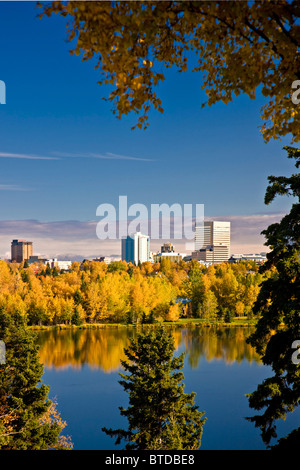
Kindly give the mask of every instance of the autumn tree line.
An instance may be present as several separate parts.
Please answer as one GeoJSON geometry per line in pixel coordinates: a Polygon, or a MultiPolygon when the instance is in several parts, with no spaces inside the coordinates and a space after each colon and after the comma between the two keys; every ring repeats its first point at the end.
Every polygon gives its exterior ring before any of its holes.
{"type": "Polygon", "coordinates": [[[263,275],[259,273],[257,265],[253,262],[243,262],[236,264],[224,263],[206,268],[195,261],[174,263],[169,260],[163,260],[159,263],[146,262],[138,266],[121,261],[115,261],[108,265],[102,262],[86,261],[82,263],[74,262],[69,272],[61,272],[57,269],[43,266],[11,263],[0,261],[0,309],[8,313],[18,312],[29,325],[44,325],[96,323],[108,322],[131,323],[151,323],[165,321],[175,321],[182,317],[198,318],[210,321],[223,321],[230,322],[236,315],[251,318],[253,306],[257,298],[262,280],[268,276],[268,272],[263,275]],[[189,300],[183,303],[181,298],[189,300]]]}

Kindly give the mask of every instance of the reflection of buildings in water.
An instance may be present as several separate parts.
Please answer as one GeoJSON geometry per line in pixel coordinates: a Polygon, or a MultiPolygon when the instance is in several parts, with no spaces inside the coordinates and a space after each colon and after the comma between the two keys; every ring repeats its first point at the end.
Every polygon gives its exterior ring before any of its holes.
{"type": "MultiPolygon", "coordinates": [[[[121,366],[121,360],[127,360],[123,349],[128,347],[130,339],[137,334],[138,329],[125,327],[115,328],[108,327],[100,329],[81,329],[51,330],[38,333],[40,348],[39,354],[41,361],[47,368],[54,368],[63,369],[69,367],[80,369],[84,364],[88,364],[90,368],[100,369],[107,373],[117,371],[121,366]]],[[[175,351],[174,355],[178,356],[177,351],[183,344],[186,351],[186,359],[193,369],[198,366],[202,357],[207,361],[222,360],[227,364],[238,363],[243,361],[260,363],[260,359],[253,347],[246,343],[246,339],[253,329],[244,327],[202,327],[198,326],[191,328],[176,328],[172,330],[174,338],[175,351]]]]}

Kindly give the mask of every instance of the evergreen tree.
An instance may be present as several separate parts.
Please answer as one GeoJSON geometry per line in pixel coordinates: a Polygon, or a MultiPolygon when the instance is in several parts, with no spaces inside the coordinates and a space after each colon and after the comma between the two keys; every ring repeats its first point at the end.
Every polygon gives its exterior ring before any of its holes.
{"type": "Polygon", "coordinates": [[[224,322],[227,323],[231,323],[233,318],[233,316],[230,310],[226,308],[225,307],[223,314],[224,312],[224,322]]]}
{"type": "Polygon", "coordinates": [[[125,449],[146,450],[194,450],[200,447],[203,426],[206,419],[202,417],[204,413],[198,411],[198,407],[194,403],[195,393],[184,394],[183,373],[178,371],[183,368],[184,354],[173,358],[174,346],[173,336],[162,327],[158,327],[145,333],[138,334],[137,339],[132,340],[129,348],[124,350],[129,362],[122,361],[122,365],[129,375],[121,373],[120,383],[129,395],[129,408],[120,408],[121,415],[126,417],[129,425],[127,431],[122,429],[115,430],[102,428],[108,435],[117,437],[116,444],[120,443],[123,438],[128,442],[125,449]]]}
{"type": "Polygon", "coordinates": [[[52,275],[53,277],[57,277],[59,274],[59,272],[56,266],[55,265],[52,269],[52,275]]]}
{"type": "Polygon", "coordinates": [[[74,298],[73,296],[75,304],[77,305],[82,303],[82,298],[81,293],[79,289],[77,289],[74,294],[74,298]]]}
{"type": "Polygon", "coordinates": [[[5,363],[0,365],[0,450],[45,450],[57,447],[60,436],[61,428],[57,422],[42,421],[50,408],[52,402],[48,399],[49,387],[41,383],[41,378],[43,371],[43,367],[39,360],[35,336],[27,327],[22,316],[17,313],[7,315],[2,307],[0,311],[0,338],[4,341],[6,349],[5,363]]]}
{"type": "Polygon", "coordinates": [[[201,311],[202,304],[204,297],[204,291],[203,274],[199,268],[197,267],[190,270],[188,279],[184,283],[185,288],[185,292],[191,301],[192,312],[195,317],[199,316],[199,305],[201,311]]]}
{"type": "MultiPolygon", "coordinates": [[[[259,410],[264,409],[264,413],[248,418],[261,428],[263,441],[268,445],[271,439],[277,437],[276,426],[276,420],[280,418],[285,419],[287,413],[292,411],[300,402],[300,365],[292,360],[293,351],[292,344],[300,338],[300,173],[285,177],[269,177],[270,184],[267,189],[264,203],[268,204],[278,195],[289,195],[294,197],[295,201],[289,213],[278,223],[270,225],[264,232],[266,239],[266,244],[271,250],[267,257],[267,261],[259,271],[264,272],[271,268],[273,274],[264,281],[254,307],[254,313],[259,316],[256,330],[248,340],[262,357],[263,363],[272,367],[275,376],[266,379],[254,392],[248,395],[250,407],[259,410]]],[[[295,437],[300,435],[300,427],[288,437],[280,440],[276,447],[287,448],[288,444],[294,447],[295,437]]],[[[296,167],[300,167],[300,149],[289,147],[284,147],[288,153],[288,157],[296,159],[296,167]]]]}
{"type": "Polygon", "coordinates": [[[51,269],[49,264],[48,262],[46,268],[45,273],[46,276],[51,276],[51,269]]]}
{"type": "Polygon", "coordinates": [[[79,308],[75,307],[74,313],[73,313],[71,321],[72,324],[77,326],[81,326],[83,323],[83,321],[78,311],[78,309],[79,308]]]}

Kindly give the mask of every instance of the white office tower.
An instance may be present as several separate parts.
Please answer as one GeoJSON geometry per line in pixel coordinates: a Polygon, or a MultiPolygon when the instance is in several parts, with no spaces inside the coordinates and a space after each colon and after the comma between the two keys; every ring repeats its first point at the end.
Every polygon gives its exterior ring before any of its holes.
{"type": "Polygon", "coordinates": [[[230,222],[214,221],[205,221],[205,222],[195,227],[195,250],[192,254],[192,259],[207,262],[214,264],[225,262],[227,262],[230,256],[230,222]]]}
{"type": "Polygon", "coordinates": [[[122,260],[133,263],[133,264],[138,265],[139,262],[142,263],[150,260],[150,240],[149,236],[141,234],[142,233],[138,232],[130,236],[127,236],[127,238],[122,239],[122,260]]]}

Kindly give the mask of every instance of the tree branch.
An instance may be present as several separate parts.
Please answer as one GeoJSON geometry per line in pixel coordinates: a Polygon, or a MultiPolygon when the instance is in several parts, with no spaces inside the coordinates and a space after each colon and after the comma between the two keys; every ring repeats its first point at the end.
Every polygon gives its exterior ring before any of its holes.
{"type": "Polygon", "coordinates": [[[274,52],[282,59],[284,59],[284,57],[278,50],[275,44],[260,30],[255,26],[250,23],[247,17],[245,19],[245,24],[254,32],[268,43],[271,47],[274,52]]]}
{"type": "Polygon", "coordinates": [[[285,28],[277,14],[274,11],[272,15],[276,22],[282,30],[287,38],[290,39],[291,42],[298,47],[299,47],[299,45],[295,39],[290,33],[290,31],[289,31],[285,28]]]}

